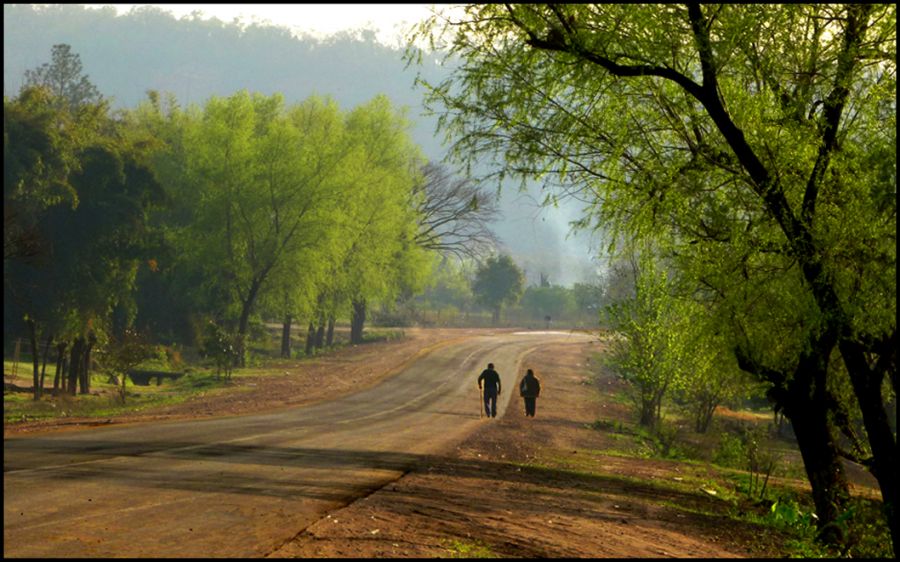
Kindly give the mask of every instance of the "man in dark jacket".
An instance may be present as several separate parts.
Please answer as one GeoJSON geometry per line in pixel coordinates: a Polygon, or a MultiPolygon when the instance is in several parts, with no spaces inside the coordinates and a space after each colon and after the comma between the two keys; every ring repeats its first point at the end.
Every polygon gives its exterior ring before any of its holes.
{"type": "Polygon", "coordinates": [[[479,391],[482,389],[482,382],[484,382],[483,389],[483,396],[485,412],[488,417],[496,417],[497,403],[497,398],[501,391],[501,381],[498,373],[494,368],[493,363],[489,363],[487,367],[478,378],[479,391]]]}

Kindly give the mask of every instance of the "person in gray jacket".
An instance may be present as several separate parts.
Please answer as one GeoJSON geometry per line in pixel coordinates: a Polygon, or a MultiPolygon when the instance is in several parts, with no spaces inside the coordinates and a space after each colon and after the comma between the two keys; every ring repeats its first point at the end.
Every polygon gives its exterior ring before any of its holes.
{"type": "Polygon", "coordinates": [[[534,417],[536,409],[536,400],[540,393],[541,388],[540,381],[535,375],[532,369],[528,369],[520,384],[520,396],[524,398],[525,412],[526,417],[534,417]]]}

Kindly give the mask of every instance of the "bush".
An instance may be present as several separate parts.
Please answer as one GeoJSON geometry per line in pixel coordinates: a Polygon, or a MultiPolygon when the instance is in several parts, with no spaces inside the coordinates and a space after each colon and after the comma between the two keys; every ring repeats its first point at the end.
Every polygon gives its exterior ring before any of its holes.
{"type": "Polygon", "coordinates": [[[729,433],[723,433],[720,439],[719,443],[714,452],[712,458],[713,463],[722,466],[730,468],[743,468],[746,455],[744,442],[739,436],[729,433]]]}

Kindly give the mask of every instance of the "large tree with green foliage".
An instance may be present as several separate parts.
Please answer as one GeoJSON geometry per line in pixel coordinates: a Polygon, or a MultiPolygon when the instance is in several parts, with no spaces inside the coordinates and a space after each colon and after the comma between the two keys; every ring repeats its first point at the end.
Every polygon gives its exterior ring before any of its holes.
{"type": "Polygon", "coordinates": [[[674,261],[678,274],[696,283],[696,297],[708,303],[728,335],[740,366],[768,383],[770,398],[793,422],[823,531],[832,529],[849,496],[839,456],[846,455],[866,463],[879,482],[895,547],[900,539],[896,513],[898,445],[885,406],[896,397],[896,13],[893,5],[492,5],[469,5],[462,20],[441,25],[438,17],[422,25],[421,32],[447,31],[456,68],[444,83],[428,85],[430,104],[443,106],[442,126],[455,137],[454,154],[472,162],[486,155],[498,157],[497,177],[545,178],[548,184],[594,204],[585,225],[599,219],[623,239],[650,239],[674,261]],[[835,434],[841,400],[827,384],[834,360],[843,363],[866,430],[872,458],[860,458],[841,449],[835,434]]]}
{"type": "Polygon", "coordinates": [[[498,324],[503,306],[516,304],[522,296],[524,289],[524,274],[510,256],[504,254],[497,256],[491,256],[478,267],[472,285],[472,290],[478,303],[492,310],[492,324],[498,324]]]}
{"type": "Polygon", "coordinates": [[[348,165],[351,169],[343,203],[345,236],[348,243],[342,270],[347,279],[343,289],[351,304],[351,342],[360,343],[369,305],[372,301],[391,302],[399,295],[404,284],[421,285],[422,275],[430,263],[423,258],[424,249],[414,243],[419,222],[413,192],[416,173],[421,164],[421,156],[409,136],[409,124],[403,112],[394,108],[386,96],[376,96],[373,100],[356,108],[347,115],[346,124],[353,156],[348,165]]]}
{"type": "MultiPolygon", "coordinates": [[[[211,290],[223,298],[222,319],[233,323],[239,360],[244,361],[244,341],[247,337],[250,318],[263,292],[269,289],[277,274],[292,270],[290,264],[305,255],[308,267],[314,267],[319,258],[308,250],[322,247],[335,223],[333,217],[341,201],[341,194],[332,179],[338,172],[343,155],[337,144],[340,140],[340,116],[335,106],[318,100],[309,100],[299,107],[286,110],[280,96],[269,97],[240,92],[228,98],[212,98],[205,104],[202,114],[189,121],[185,145],[187,183],[193,189],[182,195],[195,202],[193,219],[186,224],[180,238],[186,262],[207,272],[211,290]]],[[[303,276],[294,279],[295,284],[303,282],[303,276]]],[[[285,284],[276,284],[283,292],[285,284]]]]}

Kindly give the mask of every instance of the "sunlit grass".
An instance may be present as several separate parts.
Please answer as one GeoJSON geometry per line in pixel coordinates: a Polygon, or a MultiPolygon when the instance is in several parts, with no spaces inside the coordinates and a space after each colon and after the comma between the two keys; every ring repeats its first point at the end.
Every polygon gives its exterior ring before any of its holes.
{"type": "Polygon", "coordinates": [[[446,549],[449,553],[449,558],[498,558],[499,556],[491,549],[489,545],[477,540],[468,540],[452,539],[442,541],[442,547],[446,549]]]}

